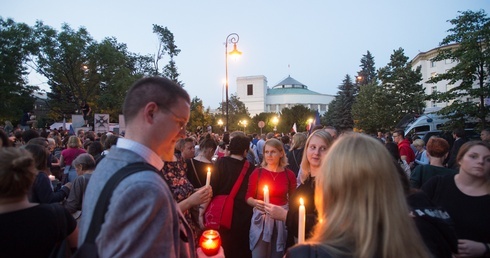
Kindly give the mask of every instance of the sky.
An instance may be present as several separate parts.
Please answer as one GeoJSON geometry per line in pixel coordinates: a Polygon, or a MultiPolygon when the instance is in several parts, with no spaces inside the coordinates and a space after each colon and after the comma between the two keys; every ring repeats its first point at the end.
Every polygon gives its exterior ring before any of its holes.
{"type": "MultiPolygon", "coordinates": [[[[68,23],[74,30],[84,26],[95,40],[100,41],[107,37],[115,37],[118,42],[126,44],[129,51],[145,55],[157,53],[158,39],[152,32],[152,25],[157,24],[167,28],[173,33],[176,45],[181,51],[175,60],[181,80],[192,98],[197,97],[202,100],[205,107],[217,108],[223,97],[225,77],[225,40],[230,33],[236,33],[240,36],[236,47],[243,53],[239,58],[230,58],[228,63],[230,95],[236,93],[236,77],[262,75],[267,76],[268,86],[272,88],[289,75],[318,93],[335,95],[346,74],[354,77],[359,70],[360,60],[368,50],[374,56],[376,69],[386,66],[393,51],[401,47],[410,61],[420,52],[425,52],[438,47],[451,25],[448,20],[456,18],[459,11],[484,9],[490,17],[490,0],[413,0],[405,1],[383,0],[344,0],[340,1],[316,0],[293,1],[287,0],[247,0],[223,1],[213,0],[201,1],[181,0],[171,1],[87,0],[83,1],[39,0],[9,0],[0,2],[0,16],[4,19],[9,18],[33,26],[37,19],[56,29],[60,29],[63,23],[68,23]]],[[[29,76],[30,83],[47,90],[46,79],[34,73],[29,76]]],[[[229,52],[234,47],[228,44],[229,52]]]]}

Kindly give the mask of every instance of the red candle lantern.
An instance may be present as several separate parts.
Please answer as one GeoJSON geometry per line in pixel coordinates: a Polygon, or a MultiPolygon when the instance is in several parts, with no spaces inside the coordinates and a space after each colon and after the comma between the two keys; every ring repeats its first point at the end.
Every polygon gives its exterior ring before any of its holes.
{"type": "Polygon", "coordinates": [[[218,254],[221,246],[221,239],[219,233],[215,230],[207,230],[205,231],[204,231],[200,238],[199,243],[200,247],[204,254],[208,256],[213,256],[218,254]]]}

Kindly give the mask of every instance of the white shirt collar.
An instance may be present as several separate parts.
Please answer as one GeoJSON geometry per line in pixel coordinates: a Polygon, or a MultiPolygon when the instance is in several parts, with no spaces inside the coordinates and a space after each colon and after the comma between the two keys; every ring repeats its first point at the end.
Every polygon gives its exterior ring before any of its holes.
{"type": "Polygon", "coordinates": [[[135,141],[124,138],[119,138],[116,145],[118,148],[125,149],[132,151],[136,153],[145,159],[145,161],[159,170],[163,169],[163,164],[164,164],[161,158],[153,151],[144,145],[135,141]]]}

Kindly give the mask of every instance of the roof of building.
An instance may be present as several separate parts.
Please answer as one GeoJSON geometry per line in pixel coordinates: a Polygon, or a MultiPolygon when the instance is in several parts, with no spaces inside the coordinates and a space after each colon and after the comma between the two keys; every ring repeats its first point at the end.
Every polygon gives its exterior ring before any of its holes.
{"type": "Polygon", "coordinates": [[[273,95],[294,94],[317,95],[323,95],[321,94],[310,90],[309,91],[307,86],[296,80],[290,76],[289,76],[283,80],[276,85],[271,89],[267,89],[267,95],[273,95]]]}

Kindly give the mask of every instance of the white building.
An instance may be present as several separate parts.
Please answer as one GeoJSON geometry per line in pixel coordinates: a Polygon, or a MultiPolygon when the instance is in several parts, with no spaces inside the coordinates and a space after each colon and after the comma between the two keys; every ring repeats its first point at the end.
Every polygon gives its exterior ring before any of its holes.
{"type": "Polygon", "coordinates": [[[334,98],[334,95],[323,94],[308,90],[308,87],[289,76],[270,89],[267,85],[267,78],[262,75],[256,76],[237,77],[237,97],[244,103],[252,117],[263,112],[280,112],[284,108],[290,108],[296,105],[302,105],[313,110],[318,110],[321,116],[327,111],[328,105],[334,98]]]}
{"type": "MultiPolygon", "coordinates": [[[[428,95],[434,92],[446,92],[455,87],[459,85],[459,81],[457,84],[449,84],[449,80],[442,80],[435,84],[433,83],[427,83],[427,81],[436,76],[440,74],[444,74],[450,69],[457,65],[456,61],[449,59],[439,61],[430,60],[437,56],[439,50],[451,48],[455,48],[459,46],[459,44],[452,44],[446,46],[434,48],[426,52],[421,52],[415,56],[411,62],[412,68],[415,69],[419,66],[421,66],[422,80],[423,87],[425,88],[425,93],[428,95]]],[[[450,105],[453,102],[444,102],[426,101],[426,111],[434,109],[436,110],[450,105]]],[[[463,101],[477,101],[470,97],[466,97],[463,101]]],[[[477,87],[476,83],[474,87],[477,87]]]]}

